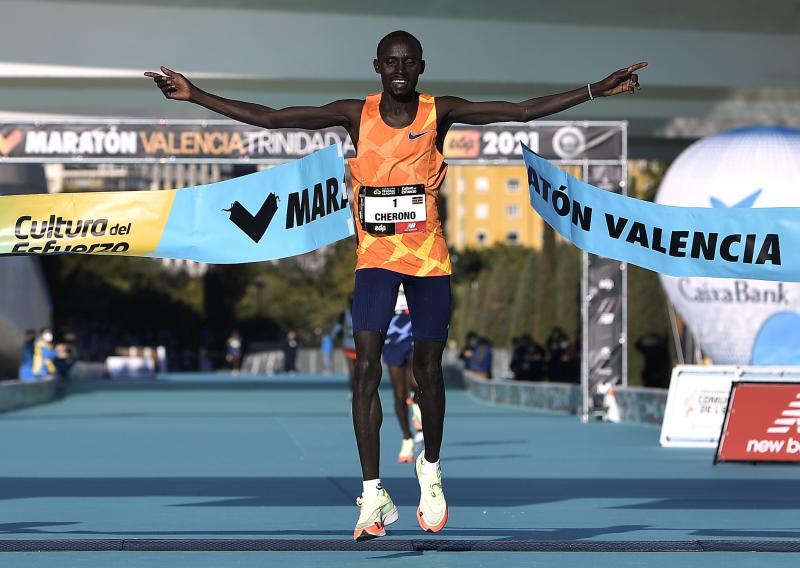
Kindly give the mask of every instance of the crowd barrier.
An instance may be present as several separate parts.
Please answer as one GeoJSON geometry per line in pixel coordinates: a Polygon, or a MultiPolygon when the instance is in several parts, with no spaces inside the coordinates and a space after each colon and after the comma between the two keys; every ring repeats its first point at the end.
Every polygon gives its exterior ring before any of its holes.
{"type": "MultiPolygon", "coordinates": [[[[247,374],[257,374],[272,375],[282,373],[284,369],[284,353],[280,350],[266,350],[258,352],[247,353],[243,358],[241,372],[247,374]]],[[[298,349],[295,368],[298,373],[316,375],[327,374],[321,349],[309,348],[298,349]]],[[[462,376],[462,365],[458,358],[458,350],[452,349],[446,349],[443,356],[443,372],[445,385],[449,388],[464,388],[462,376]]],[[[332,362],[330,374],[344,375],[348,373],[347,363],[341,349],[336,348],[332,354],[332,362]]],[[[504,349],[500,357],[501,364],[506,364],[507,358],[504,349]]]]}
{"type": "MultiPolygon", "coordinates": [[[[578,384],[515,381],[506,379],[485,379],[469,371],[463,371],[463,381],[469,393],[477,399],[493,404],[521,407],[533,410],[553,411],[569,414],[579,414],[581,410],[581,388],[578,384]]],[[[615,388],[613,394],[616,398],[620,421],[656,424],[660,425],[663,420],[666,405],[667,391],[663,389],[637,387],[615,388]]]]}
{"type": "Polygon", "coordinates": [[[502,379],[485,379],[469,371],[464,370],[463,375],[464,383],[469,393],[481,400],[493,404],[516,406],[539,410],[544,410],[574,414],[579,414],[581,406],[581,390],[579,385],[560,383],[534,382],[525,382],[502,379]]]}
{"type": "Polygon", "coordinates": [[[76,361],[70,369],[67,377],[69,381],[92,381],[107,378],[106,368],[104,364],[100,362],[76,361]]]}
{"type": "Polygon", "coordinates": [[[7,381],[0,382],[0,413],[19,409],[52,401],[60,395],[59,380],[54,377],[48,377],[35,382],[7,381]]]}
{"type": "MultiPolygon", "coordinates": [[[[284,354],[281,350],[268,350],[257,352],[248,353],[242,358],[241,373],[271,375],[283,372],[285,367],[284,354]]],[[[295,369],[298,373],[318,375],[327,373],[321,349],[305,348],[298,350],[295,365],[295,369]]],[[[346,361],[341,349],[335,349],[331,357],[331,366],[327,371],[332,374],[347,374],[347,368],[346,361]]]]}
{"type": "Polygon", "coordinates": [[[628,387],[615,389],[615,395],[620,412],[620,422],[636,422],[661,425],[664,418],[668,391],[664,389],[641,387],[628,387]]]}

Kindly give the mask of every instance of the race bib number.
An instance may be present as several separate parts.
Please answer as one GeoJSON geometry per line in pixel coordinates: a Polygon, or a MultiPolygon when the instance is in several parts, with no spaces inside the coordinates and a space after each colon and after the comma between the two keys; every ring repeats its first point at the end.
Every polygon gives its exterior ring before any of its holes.
{"type": "Polygon", "coordinates": [[[426,226],[426,199],[425,188],[423,184],[386,187],[362,187],[359,193],[359,217],[362,227],[369,233],[375,236],[383,236],[424,231],[426,226]]]}

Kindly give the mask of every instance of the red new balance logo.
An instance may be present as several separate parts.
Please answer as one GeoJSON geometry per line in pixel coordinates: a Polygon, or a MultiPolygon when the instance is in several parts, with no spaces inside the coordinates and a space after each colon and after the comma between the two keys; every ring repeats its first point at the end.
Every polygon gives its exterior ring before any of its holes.
{"type": "Polygon", "coordinates": [[[737,461],[800,462],[800,381],[785,382],[734,382],[731,390],[730,401],[715,461],[737,461]]]}
{"type": "Polygon", "coordinates": [[[788,408],[782,411],[780,418],[775,419],[774,426],[768,428],[767,432],[771,434],[784,434],[789,432],[792,427],[796,427],[797,433],[800,433],[800,392],[796,396],[796,400],[789,402],[788,408]]]}

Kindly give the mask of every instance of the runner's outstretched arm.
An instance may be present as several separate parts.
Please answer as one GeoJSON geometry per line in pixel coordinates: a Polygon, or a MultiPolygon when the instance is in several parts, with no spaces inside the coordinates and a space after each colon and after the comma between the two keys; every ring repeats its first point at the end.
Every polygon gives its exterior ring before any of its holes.
{"type": "Polygon", "coordinates": [[[320,107],[307,106],[299,107],[288,107],[280,110],[258,104],[223,98],[198,88],[183,75],[161,66],[162,74],[147,71],[144,75],[153,79],[166,98],[192,102],[235,120],[263,128],[287,128],[318,129],[336,126],[345,127],[350,133],[357,128],[363,101],[353,99],[336,101],[320,107]]]}
{"type": "Polygon", "coordinates": [[[479,125],[510,121],[526,122],[562,111],[597,97],[604,97],[626,92],[633,93],[640,88],[636,71],[647,66],[647,62],[641,62],[617,71],[598,82],[566,92],[530,99],[517,103],[501,101],[481,102],[474,102],[456,97],[437,97],[437,112],[440,124],[439,134],[443,141],[443,136],[452,124],[457,123],[479,125]]]}

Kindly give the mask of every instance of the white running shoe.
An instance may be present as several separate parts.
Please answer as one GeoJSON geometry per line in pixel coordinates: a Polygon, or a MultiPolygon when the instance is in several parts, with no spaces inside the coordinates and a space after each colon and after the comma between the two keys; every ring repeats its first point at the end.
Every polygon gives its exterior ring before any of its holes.
{"type": "Polygon", "coordinates": [[[419,455],[416,461],[415,470],[421,491],[420,503],[417,512],[417,519],[421,528],[429,532],[439,532],[445,525],[448,519],[448,508],[443,493],[441,470],[437,467],[435,473],[426,474],[423,467],[424,452],[419,455]]]}
{"type": "Polygon", "coordinates": [[[365,497],[359,497],[356,502],[360,509],[360,514],[354,532],[354,540],[359,542],[379,537],[386,536],[385,526],[396,522],[399,516],[397,509],[385,489],[381,488],[377,493],[373,493],[365,497]]]}
{"type": "Polygon", "coordinates": [[[398,457],[398,463],[414,463],[414,449],[415,443],[413,438],[406,438],[408,439],[403,439],[398,457]]]}

